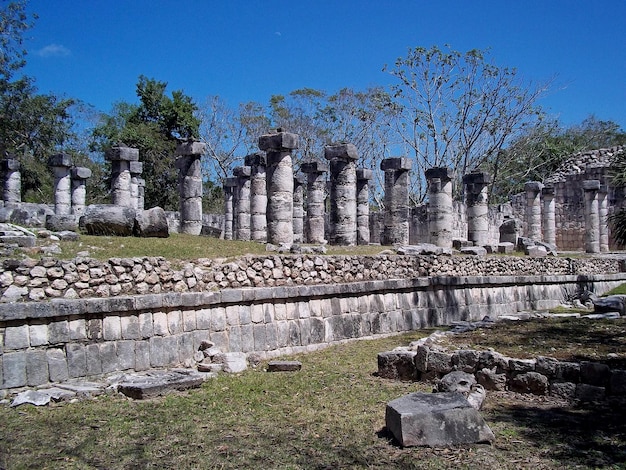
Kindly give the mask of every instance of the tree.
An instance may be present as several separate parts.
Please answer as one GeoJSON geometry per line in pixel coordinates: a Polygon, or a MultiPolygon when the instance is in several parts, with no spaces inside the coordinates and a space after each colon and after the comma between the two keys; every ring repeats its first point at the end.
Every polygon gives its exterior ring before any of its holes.
{"type": "Polygon", "coordinates": [[[30,202],[49,202],[52,197],[52,178],[47,165],[47,158],[53,153],[68,150],[67,145],[73,138],[74,115],[78,104],[75,100],[50,94],[38,94],[33,79],[27,76],[16,76],[25,64],[26,52],[23,48],[24,33],[33,26],[34,14],[31,18],[26,12],[26,4],[24,0],[8,2],[4,0],[0,12],[0,144],[2,156],[12,155],[20,160],[22,165],[22,184],[23,200],[30,202]]]}
{"type": "Polygon", "coordinates": [[[177,210],[178,206],[177,172],[174,166],[176,145],[180,141],[199,137],[199,120],[194,114],[197,108],[192,99],[179,90],[173,92],[171,97],[166,95],[167,83],[148,78],[142,75],[138,80],[135,90],[140,101],[139,105],[122,102],[115,105],[110,115],[102,115],[99,124],[93,131],[91,149],[102,152],[119,143],[139,149],[140,159],[143,163],[143,177],[146,181],[145,192],[145,203],[147,207],[160,206],[167,210],[177,210]]]}
{"type": "MultiPolygon", "coordinates": [[[[397,59],[393,68],[383,68],[399,80],[391,87],[395,114],[392,124],[407,155],[411,155],[415,163],[413,175],[421,175],[430,167],[445,166],[454,170],[459,178],[467,172],[480,166],[495,156],[521,128],[536,119],[540,112],[536,104],[538,98],[547,90],[547,83],[537,86],[523,81],[514,69],[494,65],[487,61],[487,51],[471,50],[462,54],[447,47],[445,51],[435,46],[429,49],[418,47],[409,50],[406,57],[397,59]]],[[[425,195],[425,182],[417,179],[415,189],[419,198],[425,195]]]]}
{"type": "Polygon", "coordinates": [[[523,191],[524,183],[528,181],[543,181],[554,173],[571,155],[585,151],[612,147],[626,143],[626,134],[620,130],[620,126],[612,121],[601,121],[592,116],[590,116],[579,124],[565,128],[556,120],[540,120],[533,126],[528,127],[515,138],[506,149],[501,151],[484,166],[495,177],[490,193],[490,202],[495,203],[508,201],[512,195],[523,191]]]}

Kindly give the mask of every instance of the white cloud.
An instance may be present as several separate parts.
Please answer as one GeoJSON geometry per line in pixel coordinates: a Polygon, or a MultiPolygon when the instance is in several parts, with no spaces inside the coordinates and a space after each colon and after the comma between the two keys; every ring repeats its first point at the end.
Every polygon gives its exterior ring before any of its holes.
{"type": "Polygon", "coordinates": [[[71,51],[63,45],[55,44],[50,44],[35,52],[37,55],[44,58],[51,57],[65,57],[71,55],[71,51]]]}

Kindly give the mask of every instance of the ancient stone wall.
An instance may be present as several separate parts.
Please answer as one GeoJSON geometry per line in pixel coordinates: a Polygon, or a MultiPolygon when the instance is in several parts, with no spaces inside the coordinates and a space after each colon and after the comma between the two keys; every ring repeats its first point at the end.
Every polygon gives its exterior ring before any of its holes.
{"type": "Polygon", "coordinates": [[[59,298],[71,299],[169,292],[197,292],[244,287],[261,287],[348,283],[356,281],[406,279],[427,276],[503,276],[538,275],[582,275],[620,272],[621,266],[619,260],[590,258],[534,258],[530,257],[412,256],[395,255],[355,256],[272,255],[244,257],[232,262],[220,260],[202,259],[178,267],[163,258],[153,257],[125,259],[113,258],[106,261],[84,258],[63,261],[52,258],[18,260],[6,260],[0,269],[0,302],[31,301],[59,298]]]}
{"type": "Polygon", "coordinates": [[[314,350],[347,340],[388,334],[447,324],[457,320],[476,320],[488,315],[495,317],[523,310],[554,307],[584,288],[600,294],[626,280],[626,274],[603,275],[463,277],[442,277],[368,281],[336,284],[227,289],[213,292],[206,291],[79,299],[54,299],[50,301],[0,305],[0,388],[9,389],[63,381],[72,378],[94,377],[120,370],[139,370],[180,365],[191,361],[203,341],[211,341],[223,351],[248,353],[255,352],[267,357],[314,350]]]}

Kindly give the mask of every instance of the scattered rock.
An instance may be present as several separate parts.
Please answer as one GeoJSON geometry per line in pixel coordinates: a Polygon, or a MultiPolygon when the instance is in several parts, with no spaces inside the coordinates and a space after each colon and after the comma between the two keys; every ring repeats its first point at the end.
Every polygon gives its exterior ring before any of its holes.
{"type": "Polygon", "coordinates": [[[298,361],[269,361],[267,371],[270,372],[288,372],[299,371],[302,367],[302,363],[298,361]]]}

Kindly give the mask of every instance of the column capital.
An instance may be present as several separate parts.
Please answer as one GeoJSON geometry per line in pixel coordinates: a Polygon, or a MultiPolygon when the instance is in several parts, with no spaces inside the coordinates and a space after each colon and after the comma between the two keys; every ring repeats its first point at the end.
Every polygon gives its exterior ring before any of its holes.
{"type": "Polygon", "coordinates": [[[601,186],[599,180],[584,180],[582,183],[582,187],[585,192],[590,191],[599,191],[601,186]]]}
{"type": "Polygon", "coordinates": [[[258,143],[260,149],[264,151],[284,151],[298,148],[299,140],[299,136],[296,134],[285,132],[281,130],[281,131],[260,136],[258,143]]]}
{"type": "Polygon", "coordinates": [[[75,167],[71,169],[71,178],[75,179],[84,180],[88,179],[92,176],[92,172],[89,168],[83,167],[75,167]]]}
{"type": "Polygon", "coordinates": [[[356,172],[357,178],[357,180],[368,180],[372,179],[373,175],[373,173],[371,169],[363,168],[357,168],[356,172]]]}
{"type": "Polygon", "coordinates": [[[435,167],[425,170],[425,176],[427,180],[434,179],[438,179],[446,181],[450,181],[455,177],[455,173],[452,169],[445,167],[435,167]]]}
{"type": "Polygon", "coordinates": [[[48,158],[48,165],[52,167],[72,167],[73,163],[70,155],[63,153],[53,155],[48,158]]]}
{"type": "Polygon", "coordinates": [[[256,152],[245,156],[244,161],[245,165],[250,167],[267,166],[267,161],[266,156],[260,152],[256,152]]]}
{"type": "Polygon", "coordinates": [[[250,177],[252,173],[251,168],[250,166],[238,166],[233,169],[233,174],[235,177],[242,178],[248,178],[250,177]]]}
{"type": "Polygon", "coordinates": [[[139,149],[129,147],[122,145],[112,147],[105,152],[105,159],[109,161],[139,161],[139,149]]]}
{"type": "Polygon", "coordinates": [[[492,183],[493,180],[491,174],[484,172],[471,172],[464,175],[462,179],[463,180],[463,184],[468,185],[486,185],[492,183]]]}
{"type": "Polygon", "coordinates": [[[536,181],[530,181],[525,183],[524,188],[526,192],[532,192],[536,193],[540,192],[544,188],[544,184],[540,182],[536,181]]]}
{"type": "Polygon", "coordinates": [[[412,162],[410,159],[401,157],[396,157],[392,158],[387,158],[382,160],[380,164],[380,169],[383,171],[406,171],[411,170],[412,166],[412,162]]]}
{"type": "Polygon", "coordinates": [[[339,159],[348,160],[358,160],[358,153],[355,145],[348,143],[341,143],[337,144],[326,145],[324,148],[324,154],[326,159],[331,160],[339,159]]]}
{"type": "Polygon", "coordinates": [[[309,161],[311,162],[306,162],[301,165],[301,171],[305,173],[317,173],[321,174],[329,171],[329,167],[328,164],[322,163],[318,161],[309,161]]]}
{"type": "Polygon", "coordinates": [[[176,149],[176,155],[181,156],[201,156],[204,152],[206,148],[206,143],[200,141],[194,140],[189,140],[187,141],[178,143],[176,149]]]}

